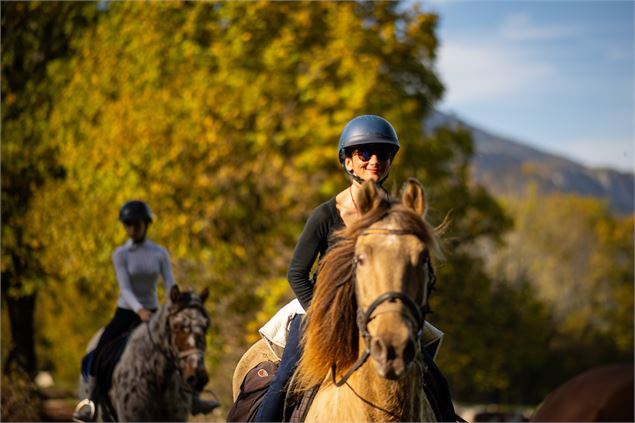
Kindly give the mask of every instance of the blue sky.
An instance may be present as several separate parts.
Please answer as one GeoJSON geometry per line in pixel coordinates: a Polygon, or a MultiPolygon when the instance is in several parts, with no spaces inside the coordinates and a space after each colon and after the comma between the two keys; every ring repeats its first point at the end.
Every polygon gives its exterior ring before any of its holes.
{"type": "Polygon", "coordinates": [[[454,113],[468,122],[496,134],[501,135],[546,151],[556,153],[593,167],[609,167],[632,172],[634,143],[634,1],[489,1],[479,0],[445,1],[437,0],[423,3],[424,10],[437,12],[441,18],[438,33],[440,44],[437,68],[446,88],[445,98],[438,106],[440,110],[454,113]]]}

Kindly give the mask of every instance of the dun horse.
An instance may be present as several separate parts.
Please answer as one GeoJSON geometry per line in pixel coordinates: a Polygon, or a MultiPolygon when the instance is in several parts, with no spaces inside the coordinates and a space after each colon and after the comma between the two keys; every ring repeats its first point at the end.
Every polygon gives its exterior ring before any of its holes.
{"type": "Polygon", "coordinates": [[[193,393],[202,389],[208,383],[208,377],[204,362],[204,357],[206,346],[206,335],[209,325],[209,317],[203,305],[208,295],[207,287],[198,295],[192,291],[182,292],[175,285],[170,292],[170,301],[160,307],[149,322],[140,324],[131,334],[121,357],[114,370],[112,378],[112,387],[107,398],[98,398],[98,417],[104,420],[125,421],[186,421],[191,407],[193,393]]]}
{"type": "MultiPolygon", "coordinates": [[[[433,228],[425,221],[426,203],[423,189],[417,180],[410,179],[404,188],[401,202],[387,199],[372,183],[366,183],[355,201],[362,215],[358,222],[339,233],[341,239],[322,260],[313,299],[306,317],[307,326],[303,340],[303,355],[294,379],[295,390],[304,390],[321,385],[306,415],[306,421],[435,421],[436,417],[422,386],[422,376],[425,366],[421,349],[421,337],[430,290],[435,282],[429,254],[440,254],[433,228]]],[[[272,359],[255,346],[244,355],[246,359],[272,359]]],[[[243,359],[234,376],[234,392],[248,368],[243,359]]]]}

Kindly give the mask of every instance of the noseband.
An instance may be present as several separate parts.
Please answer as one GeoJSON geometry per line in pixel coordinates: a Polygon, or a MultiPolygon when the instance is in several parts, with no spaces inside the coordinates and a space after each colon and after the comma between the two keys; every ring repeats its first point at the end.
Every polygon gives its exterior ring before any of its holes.
{"type": "MultiPolygon", "coordinates": [[[[398,299],[406,306],[409,312],[407,317],[413,324],[415,331],[415,338],[418,341],[422,334],[425,321],[425,317],[427,309],[427,300],[425,305],[419,305],[406,293],[394,291],[390,291],[382,294],[374,300],[366,310],[358,308],[357,313],[357,324],[364,340],[365,348],[362,354],[358,359],[339,381],[336,380],[336,365],[334,364],[331,369],[332,382],[338,387],[344,385],[353,373],[362,366],[371,354],[370,347],[371,336],[368,330],[368,323],[373,319],[372,315],[379,306],[385,302],[395,303],[398,299]]],[[[404,229],[370,228],[361,233],[358,237],[369,235],[412,235],[419,236],[415,231],[404,229]]],[[[430,277],[430,284],[434,284],[434,274],[429,257],[427,255],[426,260],[427,266],[430,277]]],[[[353,275],[358,260],[354,259],[353,275]]],[[[417,351],[420,347],[419,342],[416,342],[417,351]]]]}

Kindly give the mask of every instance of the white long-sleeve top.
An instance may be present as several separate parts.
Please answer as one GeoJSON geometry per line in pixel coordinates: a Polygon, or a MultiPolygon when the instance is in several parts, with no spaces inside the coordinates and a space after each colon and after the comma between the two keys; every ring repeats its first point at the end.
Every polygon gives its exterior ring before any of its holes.
{"type": "Polygon", "coordinates": [[[120,291],[120,296],[118,300],[118,307],[138,312],[141,308],[150,309],[156,309],[159,305],[157,289],[158,276],[162,275],[165,291],[168,294],[175,282],[170,263],[169,255],[166,249],[147,239],[138,245],[131,240],[116,249],[112,256],[120,291]]]}

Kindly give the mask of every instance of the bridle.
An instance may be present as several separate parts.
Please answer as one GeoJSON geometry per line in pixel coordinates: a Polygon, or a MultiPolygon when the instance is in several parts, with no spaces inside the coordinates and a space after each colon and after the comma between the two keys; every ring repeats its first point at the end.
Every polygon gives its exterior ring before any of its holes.
{"type": "Polygon", "coordinates": [[[184,380],[179,363],[181,360],[195,354],[204,354],[205,350],[204,348],[193,348],[183,351],[178,350],[178,348],[173,348],[172,343],[172,330],[170,326],[170,318],[178,314],[185,309],[196,309],[200,311],[205,318],[209,320],[209,316],[200,299],[191,296],[189,300],[184,306],[179,307],[174,311],[168,314],[166,321],[166,335],[170,343],[170,347],[166,350],[159,345],[154,339],[151,332],[149,321],[145,321],[148,336],[154,348],[159,351],[166,358],[169,367],[177,370],[180,379],[183,383],[184,388],[187,392],[192,393],[194,392],[184,380]],[[173,349],[177,349],[178,353],[174,353],[173,349]]]}
{"type": "MultiPolygon", "coordinates": [[[[405,305],[409,312],[406,316],[410,321],[415,329],[415,343],[417,351],[417,356],[420,352],[420,342],[418,342],[422,334],[425,321],[425,317],[428,310],[427,300],[428,295],[425,296],[426,302],[422,305],[417,304],[414,299],[405,293],[394,291],[390,291],[382,294],[373,301],[366,310],[358,307],[357,314],[357,322],[358,328],[364,340],[365,347],[363,353],[339,381],[335,379],[337,372],[335,363],[332,367],[331,372],[332,382],[338,387],[344,385],[353,373],[361,367],[371,354],[370,347],[371,336],[368,330],[368,324],[373,318],[374,311],[383,303],[400,301],[405,305]]],[[[359,237],[370,235],[413,235],[420,237],[415,231],[404,229],[374,228],[369,228],[358,235],[359,237]]],[[[436,281],[429,256],[426,252],[425,261],[430,279],[425,289],[429,292],[436,281]]],[[[353,277],[351,281],[355,290],[355,271],[357,264],[356,257],[353,261],[353,277]]]]}

